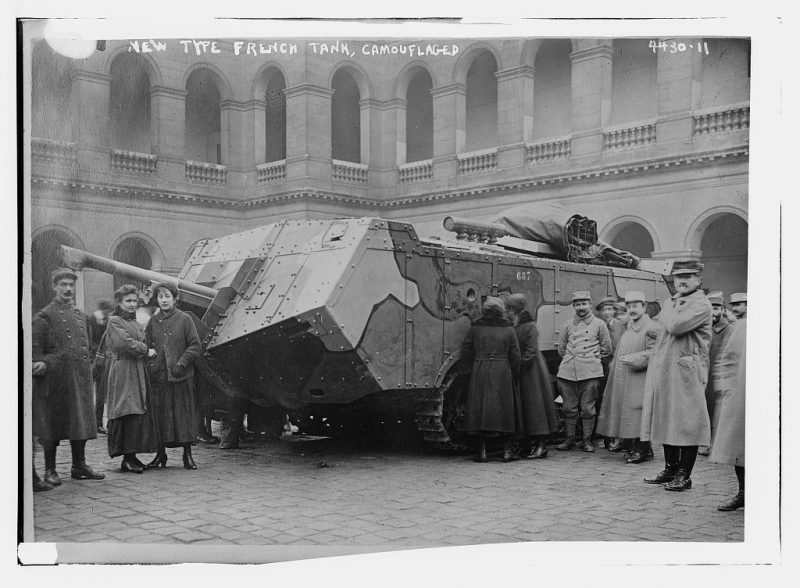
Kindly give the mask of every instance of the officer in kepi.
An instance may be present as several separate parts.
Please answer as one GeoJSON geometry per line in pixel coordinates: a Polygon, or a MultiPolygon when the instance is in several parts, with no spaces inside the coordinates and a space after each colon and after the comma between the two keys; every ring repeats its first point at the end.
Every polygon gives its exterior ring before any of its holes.
{"type": "Polygon", "coordinates": [[[700,288],[703,265],[695,260],[679,260],[674,262],[672,272],[676,294],[663,302],[659,319],[664,327],[653,350],[646,375],[642,414],[642,431],[641,440],[662,443],[666,465],[663,471],[643,481],[652,484],[664,484],[667,490],[682,491],[692,487],[691,474],[698,451],[698,446],[710,446],[710,422],[705,400],[705,388],[709,373],[709,349],[712,337],[712,305],[700,288]]]}
{"type": "Polygon", "coordinates": [[[36,398],[38,418],[37,434],[44,450],[45,466],[45,482],[54,486],[62,484],[56,469],[56,449],[62,439],[70,440],[72,455],[71,477],[77,480],[102,479],[105,475],[94,471],[85,461],[85,441],[97,437],[87,316],[74,306],[77,275],[70,268],[58,268],[51,274],[51,282],[56,298],[34,316],[32,328],[33,347],[36,352],[32,364],[33,376],[47,378],[47,388],[36,398]]]}
{"type": "Polygon", "coordinates": [[[733,293],[730,297],[731,310],[733,313],[737,320],[746,318],[747,312],[747,293],[733,293]]]}

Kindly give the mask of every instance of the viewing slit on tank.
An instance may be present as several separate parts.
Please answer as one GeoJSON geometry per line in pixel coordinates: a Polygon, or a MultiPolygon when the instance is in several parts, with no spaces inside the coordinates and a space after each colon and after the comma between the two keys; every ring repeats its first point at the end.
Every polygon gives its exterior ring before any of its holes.
{"type": "Polygon", "coordinates": [[[429,443],[448,446],[459,443],[459,422],[470,366],[461,365],[458,350],[472,320],[480,316],[481,297],[507,292],[524,294],[540,334],[540,346],[552,370],[558,366],[556,344],[562,323],[572,316],[571,292],[590,289],[594,300],[634,290],[646,292],[650,314],[658,313],[658,302],[669,296],[669,262],[642,260],[596,242],[596,225],[584,217],[569,218],[550,244],[528,240],[535,232],[516,222],[484,223],[448,217],[444,227],[458,234],[455,239],[420,238],[411,224],[374,218],[314,220],[288,220],[199,243],[176,278],[145,270],[62,246],[65,264],[75,269],[95,269],[140,282],[166,281],[176,284],[182,300],[211,329],[203,345],[212,370],[207,374],[221,392],[289,413],[304,433],[329,435],[344,432],[369,420],[414,422],[429,443]],[[605,266],[608,262],[640,268],[605,266]]]}

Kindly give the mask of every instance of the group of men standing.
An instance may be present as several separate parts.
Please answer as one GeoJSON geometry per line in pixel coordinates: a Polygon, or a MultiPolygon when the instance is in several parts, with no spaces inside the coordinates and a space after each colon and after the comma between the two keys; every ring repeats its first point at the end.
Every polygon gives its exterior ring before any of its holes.
{"type": "Polygon", "coordinates": [[[558,346],[562,361],[557,374],[559,391],[562,397],[567,436],[557,449],[572,450],[579,415],[583,431],[581,449],[594,452],[592,440],[598,400],[602,397],[595,432],[615,442],[607,445],[609,450],[627,449],[627,463],[639,464],[653,457],[651,441],[663,444],[665,468],[644,482],[661,485],[671,491],[683,491],[692,487],[691,474],[700,448],[715,461],[735,465],[740,490],[735,498],[720,506],[721,511],[744,507],[744,336],[747,294],[732,294],[730,302],[736,321],[736,328],[725,318],[722,292],[704,293],[701,289],[703,264],[692,260],[681,260],[674,263],[672,273],[676,293],[665,301],[657,318],[647,315],[647,300],[644,292],[630,291],[624,295],[627,318],[626,324],[614,317],[614,298],[602,299],[596,307],[601,317],[591,313],[591,297],[588,291],[573,292],[572,299],[575,316],[563,325],[558,346]],[[725,439],[722,447],[713,447],[712,438],[725,439]]]}

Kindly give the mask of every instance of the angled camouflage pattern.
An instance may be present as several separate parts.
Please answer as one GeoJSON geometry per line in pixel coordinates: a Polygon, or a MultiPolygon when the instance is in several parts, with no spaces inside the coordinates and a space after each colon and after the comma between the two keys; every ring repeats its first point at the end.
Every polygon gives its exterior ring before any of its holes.
{"type": "Polygon", "coordinates": [[[652,305],[670,295],[663,276],[643,271],[583,265],[535,257],[482,243],[419,238],[411,224],[370,218],[303,221],[285,221],[198,244],[179,278],[219,290],[203,320],[212,329],[206,344],[208,356],[230,388],[260,404],[294,410],[313,405],[344,405],[380,391],[415,391],[433,388],[443,364],[459,345],[472,320],[479,316],[481,297],[506,291],[525,294],[538,326],[542,351],[552,357],[563,321],[572,317],[571,291],[589,289],[595,301],[607,295],[620,297],[628,290],[644,291],[652,305]]]}

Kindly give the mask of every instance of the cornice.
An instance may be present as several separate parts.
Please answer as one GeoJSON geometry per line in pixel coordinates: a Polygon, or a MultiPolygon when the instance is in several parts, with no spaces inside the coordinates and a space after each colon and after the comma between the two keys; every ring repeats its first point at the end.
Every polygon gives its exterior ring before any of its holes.
{"type": "Polygon", "coordinates": [[[113,196],[129,196],[154,201],[182,203],[231,210],[251,210],[269,206],[274,203],[296,201],[324,201],[380,210],[415,206],[429,202],[464,200],[486,195],[512,193],[534,189],[588,181],[611,180],[676,169],[704,166],[743,160],[749,158],[749,146],[738,146],[733,148],[642,160],[611,165],[598,166],[543,175],[517,180],[506,181],[389,199],[361,197],[307,187],[268,195],[239,200],[122,184],[108,184],[88,181],[72,180],[36,174],[32,178],[32,186],[45,190],[57,188],[113,196]]]}
{"type": "Polygon", "coordinates": [[[495,77],[498,82],[522,77],[533,78],[534,74],[534,67],[527,65],[518,66],[495,72],[495,77]]]}
{"type": "Polygon", "coordinates": [[[452,83],[450,84],[431,89],[431,93],[434,98],[442,96],[446,96],[452,94],[459,94],[466,95],[466,84],[458,83],[452,83]]]}
{"type": "Polygon", "coordinates": [[[610,61],[613,57],[613,47],[606,45],[600,45],[583,49],[569,53],[573,64],[583,61],[593,59],[597,57],[607,57],[610,61]]]}
{"type": "Polygon", "coordinates": [[[284,94],[288,100],[293,97],[305,94],[314,95],[326,98],[330,98],[333,94],[333,89],[312,84],[304,83],[284,89],[284,94]]]}
{"type": "Polygon", "coordinates": [[[150,90],[151,97],[170,97],[183,100],[187,97],[188,93],[187,91],[165,86],[157,85],[153,85],[150,90]]]}
{"type": "Polygon", "coordinates": [[[72,81],[89,81],[101,84],[110,85],[111,79],[112,79],[110,75],[98,72],[85,70],[77,70],[72,73],[72,81]]]}

